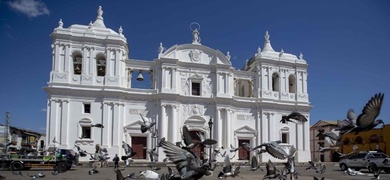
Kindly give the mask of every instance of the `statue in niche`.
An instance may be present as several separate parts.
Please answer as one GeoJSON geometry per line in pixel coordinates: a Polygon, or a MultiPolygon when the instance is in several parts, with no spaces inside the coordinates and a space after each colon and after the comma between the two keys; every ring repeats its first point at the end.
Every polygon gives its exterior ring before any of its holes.
{"type": "Polygon", "coordinates": [[[197,115],[201,114],[200,113],[200,111],[197,105],[194,105],[192,110],[192,114],[197,115]]]}

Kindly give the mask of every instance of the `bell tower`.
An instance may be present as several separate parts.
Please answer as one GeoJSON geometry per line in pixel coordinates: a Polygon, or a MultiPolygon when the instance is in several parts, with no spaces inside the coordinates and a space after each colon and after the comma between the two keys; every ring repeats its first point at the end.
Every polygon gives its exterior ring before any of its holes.
{"type": "Polygon", "coordinates": [[[93,23],[92,21],[87,25],[81,25],[75,24],[65,29],[62,19],[59,20],[57,29],[56,27],[51,35],[53,41],[52,45],[52,64],[53,64],[49,83],[62,83],[83,85],[110,86],[126,86],[126,65],[124,60],[127,59],[128,50],[127,41],[123,33],[122,26],[116,32],[111,29],[106,27],[103,20],[103,11],[101,6],[98,7],[96,20],[93,23]]]}

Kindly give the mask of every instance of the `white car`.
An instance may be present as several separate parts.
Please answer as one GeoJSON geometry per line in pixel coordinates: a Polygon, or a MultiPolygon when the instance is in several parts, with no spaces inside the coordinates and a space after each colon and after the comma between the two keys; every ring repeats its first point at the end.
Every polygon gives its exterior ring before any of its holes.
{"type": "Polygon", "coordinates": [[[348,168],[352,168],[356,170],[364,169],[368,169],[371,173],[373,168],[379,168],[383,170],[387,173],[390,173],[390,160],[389,156],[384,153],[375,151],[363,151],[349,157],[341,160],[339,161],[339,165],[342,171],[348,170],[346,169],[348,168]]]}

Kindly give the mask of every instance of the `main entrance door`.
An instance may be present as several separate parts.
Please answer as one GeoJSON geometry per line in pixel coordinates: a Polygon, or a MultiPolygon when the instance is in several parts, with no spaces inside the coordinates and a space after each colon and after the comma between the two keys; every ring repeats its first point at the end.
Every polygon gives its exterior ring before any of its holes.
{"type": "MultiPolygon", "coordinates": [[[[194,147],[191,150],[197,155],[198,155],[199,158],[203,160],[204,158],[204,147],[200,146],[202,145],[198,145],[194,147]]],[[[198,131],[190,131],[191,136],[193,141],[196,142],[200,142],[200,139],[198,135],[196,134],[198,133],[203,134],[202,132],[198,131]]]]}
{"type": "Polygon", "coordinates": [[[146,159],[146,149],[143,148],[146,147],[147,147],[147,141],[146,137],[131,137],[132,139],[132,143],[131,147],[133,148],[134,152],[138,153],[136,154],[131,158],[134,159],[146,159]]]}
{"type": "MultiPolygon", "coordinates": [[[[241,147],[241,149],[240,147],[238,151],[239,153],[239,160],[249,160],[250,152],[245,150],[245,149],[241,147]]],[[[238,140],[239,145],[241,146],[241,144],[245,142],[249,144],[250,140],[238,140]]]]}

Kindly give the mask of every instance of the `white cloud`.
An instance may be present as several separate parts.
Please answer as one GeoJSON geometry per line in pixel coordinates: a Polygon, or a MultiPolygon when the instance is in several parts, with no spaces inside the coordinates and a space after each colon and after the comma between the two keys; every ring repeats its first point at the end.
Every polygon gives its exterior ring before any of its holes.
{"type": "Polygon", "coordinates": [[[46,108],[42,108],[41,111],[42,112],[46,112],[48,110],[46,108]]]}
{"type": "Polygon", "coordinates": [[[31,18],[32,17],[36,17],[42,15],[49,15],[50,12],[49,11],[44,3],[39,0],[16,0],[8,2],[8,5],[13,9],[26,15],[31,18]]]}

